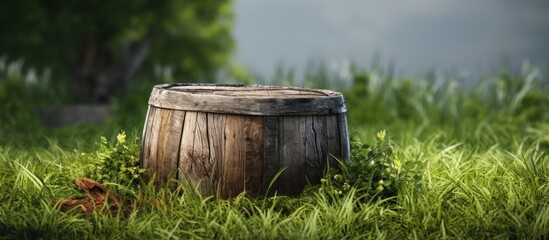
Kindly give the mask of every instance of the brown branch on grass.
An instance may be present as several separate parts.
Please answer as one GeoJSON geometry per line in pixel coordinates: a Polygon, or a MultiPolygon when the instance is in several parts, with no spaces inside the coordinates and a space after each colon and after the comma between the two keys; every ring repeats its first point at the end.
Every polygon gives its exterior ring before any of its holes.
{"type": "MultiPolygon", "coordinates": [[[[118,196],[103,185],[89,178],[80,178],[75,180],[75,184],[85,193],[88,198],[68,198],[57,201],[56,205],[63,213],[73,209],[82,213],[91,214],[96,211],[103,213],[111,212],[115,214],[122,210],[125,216],[128,216],[136,205],[141,207],[145,204],[143,192],[139,191],[139,199],[135,200],[129,200],[122,202],[118,196]]],[[[165,209],[169,208],[166,200],[160,201],[152,197],[151,202],[151,206],[158,207],[162,206],[165,209]]]]}
{"type": "Polygon", "coordinates": [[[109,212],[117,213],[120,209],[122,205],[120,200],[118,196],[114,193],[110,191],[103,185],[99,183],[94,180],[87,178],[80,178],[75,180],[75,184],[86,194],[88,198],[68,198],[60,200],[56,204],[63,213],[72,209],[76,209],[81,212],[89,214],[97,210],[101,212],[109,212]]]}

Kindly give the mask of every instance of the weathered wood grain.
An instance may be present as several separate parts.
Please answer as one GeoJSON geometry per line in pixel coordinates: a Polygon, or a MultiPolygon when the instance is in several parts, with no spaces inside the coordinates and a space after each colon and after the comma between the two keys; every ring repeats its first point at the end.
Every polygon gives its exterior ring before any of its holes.
{"type": "Polygon", "coordinates": [[[161,133],[164,133],[158,137],[159,145],[159,154],[157,155],[159,166],[157,172],[158,174],[157,179],[165,184],[169,177],[174,177],[177,173],[179,161],[179,151],[185,111],[162,109],[161,133]]]}
{"type": "Polygon", "coordinates": [[[196,112],[186,112],[184,121],[183,132],[181,136],[179,168],[182,172],[178,173],[187,175],[182,177],[188,177],[200,184],[199,189],[204,192],[207,190],[212,166],[209,160],[210,156],[209,148],[208,133],[206,117],[206,113],[196,112]]]}
{"type": "Polygon", "coordinates": [[[263,131],[263,122],[261,117],[257,116],[242,116],[244,119],[240,122],[244,123],[244,131],[245,151],[245,191],[253,196],[258,196],[260,193],[263,180],[263,131]]]}
{"type": "Polygon", "coordinates": [[[280,162],[280,155],[281,151],[280,144],[280,139],[279,117],[264,116],[263,121],[263,147],[264,145],[263,168],[262,193],[271,195],[278,190],[279,179],[274,179],[276,175],[282,168],[280,162]],[[271,189],[268,189],[270,184],[274,180],[272,184],[271,189]]]}
{"type": "Polygon", "coordinates": [[[222,198],[232,198],[245,191],[252,196],[271,195],[276,192],[285,195],[299,195],[307,183],[319,183],[320,179],[328,167],[338,167],[335,157],[347,161],[349,157],[349,144],[345,105],[341,94],[331,91],[290,87],[215,85],[197,85],[177,84],[156,86],[153,90],[143,132],[141,159],[142,166],[146,168],[148,177],[156,175],[158,182],[166,182],[171,177],[200,184],[198,190],[205,196],[216,194],[222,198]],[[282,169],[284,170],[268,191],[269,184],[282,169]]]}
{"type": "Polygon", "coordinates": [[[158,160],[157,156],[157,152],[158,144],[157,145],[158,138],[158,134],[161,128],[159,116],[159,109],[155,107],[151,106],[150,108],[148,122],[149,120],[149,125],[147,126],[146,133],[146,139],[144,139],[144,154],[142,166],[147,169],[147,173],[146,173],[148,177],[153,177],[156,173],[156,161],[158,160]]]}
{"type": "Polygon", "coordinates": [[[225,113],[249,115],[267,115],[271,116],[292,115],[320,115],[341,113],[346,111],[343,96],[339,93],[327,90],[315,90],[303,88],[291,87],[271,87],[265,86],[259,87],[224,87],[223,95],[218,92],[222,88],[199,89],[193,86],[189,87],[169,85],[162,85],[154,87],[149,100],[150,105],[162,108],[214,113],[225,113]],[[174,87],[178,90],[169,90],[174,87]]]}
{"type": "Polygon", "coordinates": [[[340,133],[340,129],[338,125],[338,115],[331,115],[326,117],[327,140],[328,156],[328,161],[327,163],[329,168],[338,166],[338,161],[335,159],[339,158],[341,160],[341,146],[340,133]]]}
{"type": "Polygon", "coordinates": [[[306,136],[305,158],[306,160],[306,171],[307,181],[310,183],[317,184],[320,180],[325,169],[327,165],[327,142],[326,123],[325,116],[305,116],[306,136]]]}
{"type": "Polygon", "coordinates": [[[340,133],[339,137],[341,149],[340,155],[342,159],[346,162],[349,161],[350,157],[350,148],[349,137],[347,121],[346,115],[344,113],[340,114],[337,114],[338,122],[339,133],[340,133]]]}
{"type": "Polygon", "coordinates": [[[301,192],[306,183],[305,172],[305,125],[302,119],[304,118],[297,116],[284,116],[281,120],[282,143],[283,141],[281,159],[282,165],[286,168],[281,176],[282,191],[290,195],[296,195],[301,192]]]}
{"type": "Polygon", "coordinates": [[[212,164],[211,177],[209,184],[212,189],[208,189],[208,193],[213,194],[218,194],[221,189],[220,187],[224,184],[221,180],[222,171],[225,163],[224,159],[226,158],[225,149],[225,133],[226,115],[222,114],[208,113],[207,116],[208,124],[208,137],[210,144],[210,159],[209,159],[212,164]]]}
{"type": "Polygon", "coordinates": [[[143,144],[146,138],[147,130],[151,125],[149,122],[149,117],[151,113],[151,106],[149,106],[147,110],[147,112],[145,118],[143,129],[141,137],[141,144],[140,153],[139,158],[140,156],[139,162],[140,160],[140,166],[143,166],[144,154],[144,148],[147,147],[143,144]]]}
{"type": "Polygon", "coordinates": [[[155,140],[156,144],[156,156],[155,156],[158,160],[154,162],[154,167],[156,175],[156,181],[162,181],[163,176],[163,166],[165,158],[163,149],[167,146],[166,145],[167,132],[165,127],[168,125],[167,123],[169,119],[169,115],[171,111],[167,109],[157,109],[155,117],[155,121],[157,121],[157,125],[159,125],[159,130],[155,131],[157,135],[155,140]]]}
{"type": "Polygon", "coordinates": [[[234,115],[226,115],[225,127],[224,142],[225,157],[223,161],[223,166],[221,172],[221,177],[220,182],[222,182],[221,189],[221,198],[229,198],[237,196],[240,193],[244,191],[245,175],[245,161],[245,141],[243,141],[244,136],[244,128],[241,117],[234,115]]]}

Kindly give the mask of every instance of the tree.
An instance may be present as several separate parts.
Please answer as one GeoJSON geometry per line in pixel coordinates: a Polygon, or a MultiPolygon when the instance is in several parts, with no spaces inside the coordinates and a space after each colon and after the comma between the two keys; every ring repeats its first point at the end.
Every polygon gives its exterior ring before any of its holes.
{"type": "Polygon", "coordinates": [[[187,79],[206,78],[213,76],[211,72],[227,61],[233,47],[233,40],[231,35],[232,21],[231,0],[115,0],[26,0],[24,1],[1,1],[0,6],[0,55],[6,55],[11,58],[24,58],[29,65],[40,68],[50,68],[55,79],[68,79],[74,101],[97,102],[105,102],[128,82],[142,66],[157,63],[171,65],[179,76],[187,79]]]}

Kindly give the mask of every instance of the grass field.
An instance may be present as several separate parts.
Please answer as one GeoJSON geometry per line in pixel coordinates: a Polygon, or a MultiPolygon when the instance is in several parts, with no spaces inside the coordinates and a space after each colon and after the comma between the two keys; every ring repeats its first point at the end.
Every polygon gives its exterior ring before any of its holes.
{"type": "MultiPolygon", "coordinates": [[[[298,197],[277,196],[255,199],[243,195],[231,200],[200,197],[190,186],[176,190],[156,187],[146,181],[128,188],[117,182],[104,182],[105,186],[115,188],[120,195],[131,198],[143,193],[143,204],[136,204],[129,215],[97,212],[88,215],[72,211],[63,213],[54,206],[58,199],[82,195],[73,180],[84,176],[94,162],[81,154],[100,151],[93,144],[103,135],[113,142],[120,128],[127,130],[130,143],[138,135],[140,120],[133,124],[119,118],[102,127],[78,126],[54,130],[42,128],[28,113],[13,111],[13,106],[23,109],[33,109],[28,102],[40,95],[22,96],[14,101],[4,89],[0,100],[12,99],[3,108],[0,147],[0,239],[44,239],[182,239],[195,238],[218,239],[411,239],[547,239],[549,235],[549,80],[533,67],[526,66],[522,73],[505,72],[482,80],[471,89],[464,89],[456,79],[395,79],[379,70],[355,71],[352,86],[342,89],[348,105],[349,129],[365,143],[375,144],[377,132],[385,128],[394,150],[392,157],[404,163],[413,162],[422,163],[414,170],[421,177],[410,180],[393,179],[398,185],[395,194],[385,197],[365,193],[364,185],[351,186],[340,194],[322,191],[316,185],[298,197]],[[155,204],[153,199],[159,199],[164,204],[155,204]]],[[[0,85],[5,88],[18,86],[5,75],[0,85]]],[[[356,173],[366,175],[373,173],[365,171],[356,173]]],[[[355,153],[353,161],[361,161],[355,153]]],[[[131,112],[118,111],[123,116],[131,112]]]]}

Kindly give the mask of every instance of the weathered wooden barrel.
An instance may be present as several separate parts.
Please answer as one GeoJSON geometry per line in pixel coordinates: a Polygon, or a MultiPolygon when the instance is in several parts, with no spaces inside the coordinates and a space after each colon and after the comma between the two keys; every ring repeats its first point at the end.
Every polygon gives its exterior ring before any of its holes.
{"type": "Polygon", "coordinates": [[[349,157],[349,144],[344,97],[339,93],[333,91],[293,87],[191,84],[166,84],[155,86],[152,91],[142,139],[141,166],[147,169],[148,176],[154,176],[160,182],[164,182],[171,177],[181,180],[192,180],[199,188],[203,195],[219,194],[221,198],[231,198],[244,191],[254,196],[276,193],[286,195],[298,195],[307,183],[318,183],[327,168],[337,166],[336,158],[346,161],[349,157]]]}

